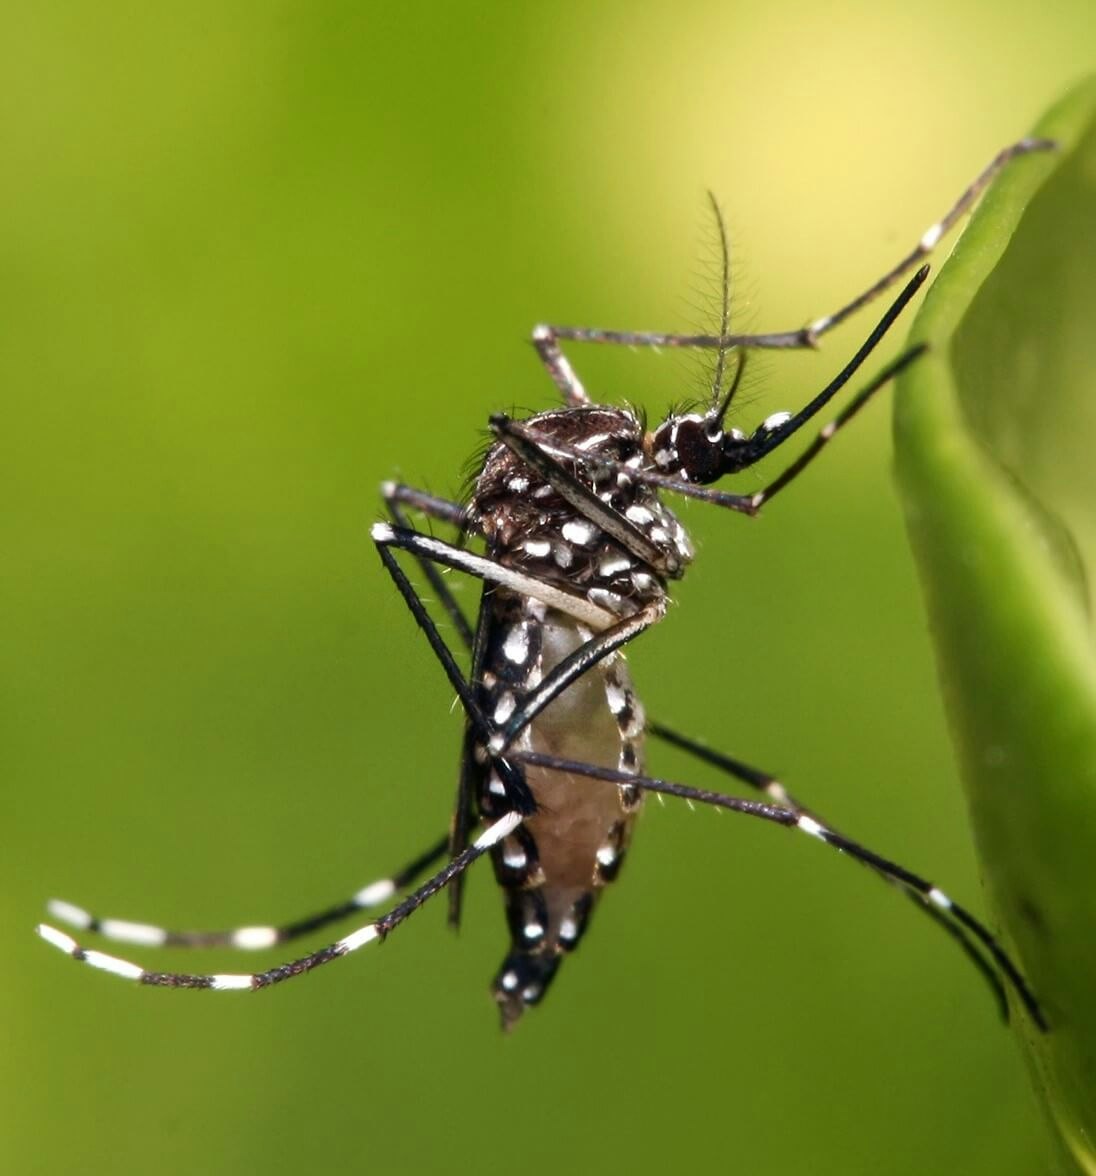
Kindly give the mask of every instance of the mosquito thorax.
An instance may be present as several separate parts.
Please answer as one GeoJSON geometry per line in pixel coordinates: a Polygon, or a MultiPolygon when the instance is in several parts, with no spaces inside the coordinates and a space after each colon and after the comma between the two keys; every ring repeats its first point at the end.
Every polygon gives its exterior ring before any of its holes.
{"type": "MultiPolygon", "coordinates": [[[[503,563],[570,591],[580,590],[613,612],[628,613],[665,594],[665,578],[583,515],[503,443],[490,448],[474,486],[470,506],[492,553],[503,563]]],[[[655,488],[630,476],[629,470],[651,470],[648,441],[641,420],[631,410],[603,405],[552,410],[534,415],[521,423],[547,445],[555,443],[583,457],[563,459],[570,472],[670,557],[674,566],[682,571],[693,555],[692,544],[678,520],[660,500],[655,488]]]]}

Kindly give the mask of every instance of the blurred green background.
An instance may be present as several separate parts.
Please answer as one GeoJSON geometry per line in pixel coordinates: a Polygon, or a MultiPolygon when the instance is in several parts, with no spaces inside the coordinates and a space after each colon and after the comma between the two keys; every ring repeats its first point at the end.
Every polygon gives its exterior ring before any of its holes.
{"type": "MultiPolygon", "coordinates": [[[[490,410],[546,408],[554,397],[526,342],[537,320],[640,328],[711,328],[705,187],[719,193],[736,241],[737,324],[785,329],[834,308],[903,253],[998,147],[1018,136],[1096,57],[1093,3],[930,3],[423,6],[230,4],[9,6],[0,51],[0,322],[4,412],[2,916],[0,1166],[6,1172],[577,1171],[729,1168],[750,1173],[1039,1173],[1044,1145],[1019,1054],[976,975],[945,938],[883,886],[805,839],[687,807],[650,805],[624,875],[542,1008],[504,1040],[486,987],[504,950],[503,918],[486,869],[473,877],[461,936],[448,934],[439,902],[386,944],[298,983],[253,998],[145,991],[75,967],[32,937],[46,897],[59,894],[117,916],[215,927],[294,916],[346,894],[432,841],[447,823],[461,730],[448,687],[379,566],[367,537],[384,477],[457,494],[490,410]]],[[[700,556],[666,623],[635,646],[633,668],[651,713],[774,771],[838,825],[981,907],[918,594],[889,475],[888,406],[881,402],[758,522],[684,505],[700,556]]],[[[702,388],[695,367],[677,356],[595,353],[570,353],[594,393],[642,403],[655,415],[702,388]]],[[[829,337],[821,354],[753,361],[738,424],[799,404],[831,375],[870,327],[871,313],[829,337]]],[[[651,767],[699,784],[723,782],[658,746],[651,767]]],[[[273,958],[220,954],[198,965],[232,971],[273,958]]],[[[165,968],[183,957],[136,952],[165,968]]]]}

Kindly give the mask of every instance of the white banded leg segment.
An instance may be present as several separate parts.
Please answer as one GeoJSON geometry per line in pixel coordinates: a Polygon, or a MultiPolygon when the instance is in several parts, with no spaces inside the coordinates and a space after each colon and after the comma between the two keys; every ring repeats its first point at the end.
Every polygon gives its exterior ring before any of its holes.
{"type": "Polygon", "coordinates": [[[349,953],[379,938],[379,933],[376,925],[370,924],[354,932],[338,941],[336,947],[340,949],[342,953],[349,953]]]}
{"type": "Polygon", "coordinates": [[[106,938],[116,941],[142,946],[163,946],[167,940],[168,932],[164,929],[153,925],[117,919],[105,919],[99,923],[98,930],[106,938]]]}
{"type": "Polygon", "coordinates": [[[47,904],[47,910],[55,918],[69,925],[82,930],[90,929],[96,921],[89,912],[78,906],[63,900],[51,899],[47,904]]]}
{"type": "Polygon", "coordinates": [[[231,946],[243,950],[259,950],[271,947],[279,941],[280,936],[277,928],[270,926],[251,926],[238,928],[231,933],[231,946]]]}
{"type": "Polygon", "coordinates": [[[39,924],[36,928],[37,934],[48,943],[64,953],[70,955],[76,954],[79,950],[77,942],[69,935],[47,924],[39,924]]]}
{"type": "MultiPolygon", "coordinates": [[[[83,947],[68,934],[48,925],[38,926],[38,933],[45,941],[74,959],[121,978],[156,987],[205,989],[215,991],[255,991],[305,974],[385,937],[427,901],[461,874],[478,858],[514,831],[523,820],[521,813],[511,812],[500,818],[485,830],[473,845],[461,852],[387,914],[311,954],[262,972],[201,974],[150,971],[135,963],[83,947]]],[[[243,940],[256,942],[265,938],[270,928],[252,927],[240,929],[243,940]]],[[[385,890],[379,886],[371,891],[374,896],[385,890]]],[[[71,904],[58,904],[62,911],[71,904]]],[[[87,913],[71,908],[78,915],[87,913]]]]}
{"type": "Polygon", "coordinates": [[[210,988],[217,991],[250,990],[253,986],[253,977],[248,974],[214,974],[211,978],[210,988]]]}
{"type": "Polygon", "coordinates": [[[515,831],[523,820],[523,816],[517,812],[511,812],[498,819],[477,838],[472,848],[480,854],[488,850],[515,831]]]}
{"type": "Polygon", "coordinates": [[[358,908],[371,908],[389,900],[397,894],[397,885],[393,879],[383,879],[365,886],[353,896],[352,900],[358,908]]]}
{"type": "Polygon", "coordinates": [[[124,979],[139,981],[145,976],[145,970],[140,965],[108,954],[93,950],[85,950],[69,935],[47,924],[40,924],[36,929],[37,934],[46,942],[73,958],[85,963],[92,967],[124,979]]]}
{"type": "Polygon", "coordinates": [[[801,815],[796,822],[797,827],[803,832],[811,836],[826,841],[826,831],[821,824],[809,816],[801,815]]]}
{"type": "Polygon", "coordinates": [[[953,901],[944,893],[936,887],[932,887],[926,896],[927,900],[935,906],[943,910],[948,911],[952,909],[954,905],[953,901]]]}

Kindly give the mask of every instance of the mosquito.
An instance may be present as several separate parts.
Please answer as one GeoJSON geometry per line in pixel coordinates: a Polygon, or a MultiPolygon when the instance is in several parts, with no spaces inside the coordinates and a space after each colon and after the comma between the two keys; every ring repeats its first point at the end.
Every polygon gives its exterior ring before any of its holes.
{"type": "Polygon", "coordinates": [[[448,833],[397,872],[363,887],[343,902],[290,923],[211,931],[180,931],[93,914],[57,899],[48,906],[55,919],[110,940],[143,946],[271,948],[408,893],[385,913],[321,949],[261,972],[202,974],[156,971],[79,944],[70,934],[45,924],[37,930],[47,942],[80,962],[146,986],[255,991],[302,975],[386,937],[437,893],[448,887],[450,923],[459,923],[464,872],[481,856],[490,856],[503,896],[511,943],[492,985],[505,1029],[543,999],[564,958],[579,945],[602,891],[619,874],[645,794],[659,792],[793,829],[851,857],[903,892],[954,938],[989,983],[1007,1020],[1010,991],[1038,1027],[1046,1029],[1044,1013],[1022,973],[987,927],[933,883],[858,843],[796,800],[774,776],[647,718],[628,674],[623,648],[665,616],[669,582],[681,578],[694,555],[687,533],[661,498],[674,492],[753,517],[801,473],[873,396],[923,353],[923,345],[908,349],[861,388],[774,480],[748,495],[712,488],[712,483],[750,468],[789,441],[846,386],[927,279],[928,265],[919,265],[1009,161],[1055,144],[1030,137],[1001,150],[948,211],[889,272],[841,308],[797,330],[748,335],[729,332],[729,244],[717,204],[712,200],[722,251],[722,313],[718,335],[692,335],[538,326],[531,341],[563,404],[519,421],[498,412],[489,419],[492,440],[466,503],[454,502],[399,483],[381,487],[389,519],[371,530],[380,558],[451,684],[465,715],[465,734],[455,809],[448,833]],[[699,411],[673,413],[650,431],[632,409],[592,402],[560,345],[578,343],[708,349],[715,358],[709,403],[699,411]],[[723,424],[742,379],[748,350],[806,348],[904,278],[906,282],[861,346],[835,377],[798,412],[772,414],[749,434],[723,424]],[[646,736],[669,743],[758,792],[759,798],[741,798],[648,775],[643,762],[646,736]],[[395,553],[414,560],[471,659],[466,675],[395,553]],[[470,624],[441,572],[449,568],[483,582],[478,619],[470,624]],[[411,526],[412,512],[455,529],[455,543],[411,526]]]}

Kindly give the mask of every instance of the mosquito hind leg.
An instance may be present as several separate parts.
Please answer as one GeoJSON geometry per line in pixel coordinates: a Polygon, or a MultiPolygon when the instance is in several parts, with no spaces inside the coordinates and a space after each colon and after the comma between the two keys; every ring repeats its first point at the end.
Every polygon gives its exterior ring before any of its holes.
{"type": "Polygon", "coordinates": [[[372,942],[385,938],[431,898],[461,875],[472,863],[513,832],[524,820],[520,813],[510,811],[492,823],[475,842],[447,864],[385,915],[359,928],[335,942],[305,956],[261,972],[204,974],[150,971],[138,964],[83,947],[69,935],[49,925],[40,925],[37,930],[45,941],[78,961],[121,978],[156,987],[208,989],[218,991],[254,991],[295,978],[350,954],[372,942]]]}
{"type": "Polygon", "coordinates": [[[244,950],[260,950],[293,940],[348,917],[354,913],[381,905],[409,886],[445,854],[448,842],[445,837],[394,873],[369,883],[341,902],[288,923],[277,925],[247,925],[228,930],[173,930],[155,925],[114,918],[97,916],[71,903],[61,900],[51,900],[46,908],[54,918],[78,930],[97,934],[110,941],[148,947],[166,946],[192,948],[223,947],[244,950]]]}
{"type": "MultiPolygon", "coordinates": [[[[796,799],[776,777],[656,722],[648,722],[648,730],[651,735],[763,793],[775,804],[787,808],[795,814],[809,818],[839,834],[836,827],[796,799]]],[[[874,870],[881,879],[895,886],[913,902],[918,910],[926,915],[953,938],[982,975],[990,988],[1004,1020],[1008,1020],[1007,995],[999,976],[989,961],[961,925],[954,922],[943,909],[925,901],[923,895],[914,891],[883,871],[874,870]]]]}
{"type": "Polygon", "coordinates": [[[785,805],[745,799],[660,778],[633,774],[533,751],[515,751],[511,757],[519,763],[611,782],[625,783],[638,789],[708,805],[795,829],[863,864],[917,896],[922,902],[943,912],[978,942],[992,960],[1002,979],[1012,990],[1041,1030],[1046,1031],[1049,1025],[1038,1001],[1020,970],[991,931],[968,911],[930,881],[841,834],[816,817],[785,805]]]}

